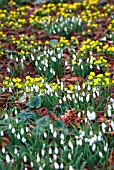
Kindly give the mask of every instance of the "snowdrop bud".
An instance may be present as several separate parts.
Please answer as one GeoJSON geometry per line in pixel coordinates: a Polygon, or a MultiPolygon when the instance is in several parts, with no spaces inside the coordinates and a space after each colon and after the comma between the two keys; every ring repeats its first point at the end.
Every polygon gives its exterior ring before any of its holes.
{"type": "Polygon", "coordinates": [[[93,67],[90,63],[90,67],[92,70],[93,67]]]}
{"type": "Polygon", "coordinates": [[[55,153],[53,156],[54,160],[57,160],[57,155],[55,153]]]}
{"type": "Polygon", "coordinates": [[[52,148],[49,148],[49,154],[52,154],[52,148]]]}
{"type": "Polygon", "coordinates": [[[39,170],[43,170],[43,168],[41,167],[39,167],[39,170]]]}
{"type": "Polygon", "coordinates": [[[53,124],[51,122],[49,126],[51,131],[52,129],[53,131],[53,124]]]}
{"type": "Polygon", "coordinates": [[[56,138],[57,137],[57,133],[56,130],[53,134],[53,137],[56,138]]]}
{"type": "Polygon", "coordinates": [[[18,62],[18,57],[16,57],[16,62],[18,62]]]}
{"type": "Polygon", "coordinates": [[[112,110],[107,110],[109,118],[110,117],[112,116],[111,111],[112,110]]]}
{"type": "Polygon", "coordinates": [[[63,169],[64,165],[62,162],[60,165],[60,169],[63,169]]]}
{"type": "Polygon", "coordinates": [[[71,149],[73,150],[73,145],[70,140],[69,140],[68,144],[71,149]]]}
{"type": "Polygon", "coordinates": [[[45,154],[45,150],[43,148],[41,151],[41,155],[44,156],[45,154]]]}
{"type": "Polygon", "coordinates": [[[97,89],[96,94],[97,92],[97,96],[99,96],[99,91],[97,89]]]}
{"type": "Polygon", "coordinates": [[[30,164],[32,168],[34,165],[34,163],[32,162],[30,164]]]}
{"type": "Polygon", "coordinates": [[[90,94],[87,94],[86,99],[87,102],[89,102],[90,96],[90,94]]]}
{"type": "Polygon", "coordinates": [[[22,127],[20,132],[22,136],[24,133],[24,129],[22,127]]]}
{"type": "Polygon", "coordinates": [[[95,99],[96,98],[96,94],[94,92],[93,94],[93,98],[95,99]]]}
{"type": "Polygon", "coordinates": [[[58,154],[58,148],[56,146],[55,150],[55,154],[58,154]]]}
{"type": "Polygon", "coordinates": [[[8,114],[6,112],[5,117],[6,121],[8,118],[8,114]]]}
{"type": "Polygon", "coordinates": [[[92,150],[95,151],[96,147],[96,146],[95,142],[92,147],[92,150]]]}
{"type": "Polygon", "coordinates": [[[72,160],[71,159],[71,153],[68,154],[68,159],[72,160]]]}
{"type": "Polygon", "coordinates": [[[15,132],[15,127],[14,129],[13,127],[11,132],[14,134],[15,132]]]}
{"type": "Polygon", "coordinates": [[[56,162],[54,162],[54,165],[55,169],[59,169],[59,164],[56,162]]]}
{"type": "Polygon", "coordinates": [[[10,161],[10,157],[7,153],[6,158],[6,162],[9,163],[10,161]]]}
{"type": "Polygon", "coordinates": [[[102,123],[102,131],[105,133],[106,124],[104,123],[102,123]]]}
{"type": "Polygon", "coordinates": [[[66,97],[64,95],[63,100],[64,101],[66,101],[66,97]]]}
{"type": "Polygon", "coordinates": [[[10,86],[9,88],[9,92],[12,92],[12,90],[10,86]]]}
{"type": "Polygon", "coordinates": [[[69,169],[70,170],[74,170],[74,169],[70,164],[69,169]]]}
{"type": "Polygon", "coordinates": [[[28,134],[29,129],[30,128],[26,127],[26,131],[28,134]]]}
{"type": "Polygon", "coordinates": [[[17,115],[18,111],[17,113],[17,109],[15,109],[15,115],[17,115]]]}
{"type": "Polygon", "coordinates": [[[66,60],[65,62],[65,66],[68,66],[68,62],[66,60]]]}
{"type": "Polygon", "coordinates": [[[106,153],[108,149],[107,146],[104,146],[104,150],[106,153]]]}
{"type": "Polygon", "coordinates": [[[64,140],[62,138],[60,142],[61,144],[62,146],[64,144],[64,140]]]}
{"type": "Polygon", "coordinates": [[[17,137],[17,139],[20,139],[20,134],[18,132],[17,137]]]}
{"type": "Polygon", "coordinates": [[[11,129],[12,127],[11,123],[10,125],[9,123],[8,128],[11,129]]]}
{"type": "Polygon", "coordinates": [[[60,138],[64,140],[64,135],[65,134],[61,133],[60,138]]]}
{"type": "Polygon", "coordinates": [[[91,89],[90,85],[89,84],[87,88],[89,92],[91,89]]]}
{"type": "Polygon", "coordinates": [[[63,91],[63,82],[61,82],[61,91],[63,91]]]}
{"type": "Polygon", "coordinates": [[[22,138],[22,142],[25,143],[26,141],[26,140],[23,136],[22,138]]]}
{"type": "Polygon", "coordinates": [[[7,71],[10,72],[10,68],[7,68],[7,71]]]}
{"type": "Polygon", "coordinates": [[[16,155],[18,151],[17,148],[15,148],[14,152],[16,155]]]}
{"type": "Polygon", "coordinates": [[[37,160],[38,164],[40,162],[40,158],[38,153],[37,155],[37,160]]]}
{"type": "Polygon", "coordinates": [[[99,155],[102,159],[103,155],[102,152],[99,152],[99,155]]]}
{"type": "Polygon", "coordinates": [[[18,119],[17,118],[15,119],[16,123],[18,123],[18,119]]]}
{"type": "Polygon", "coordinates": [[[83,65],[81,65],[81,70],[83,70],[83,65]]]}
{"type": "Polygon", "coordinates": [[[27,163],[27,158],[25,154],[23,159],[25,163],[26,161],[27,163]]]}
{"type": "Polygon", "coordinates": [[[44,132],[44,138],[47,138],[47,134],[48,133],[44,132]]]}

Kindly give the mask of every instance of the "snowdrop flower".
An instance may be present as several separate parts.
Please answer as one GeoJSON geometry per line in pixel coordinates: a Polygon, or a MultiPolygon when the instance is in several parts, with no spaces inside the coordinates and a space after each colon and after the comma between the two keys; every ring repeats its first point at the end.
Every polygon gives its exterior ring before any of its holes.
{"type": "Polygon", "coordinates": [[[56,61],[56,57],[52,57],[52,59],[55,63],[56,61]]]}
{"type": "Polygon", "coordinates": [[[3,155],[5,152],[5,148],[3,146],[2,151],[3,155]]]}
{"type": "Polygon", "coordinates": [[[64,140],[64,135],[65,134],[61,133],[60,138],[64,140]]]}
{"type": "Polygon", "coordinates": [[[49,126],[51,131],[52,129],[53,131],[53,124],[51,122],[49,126]]]}
{"type": "Polygon", "coordinates": [[[30,164],[32,168],[34,165],[34,163],[32,162],[30,164]]]}
{"type": "Polygon", "coordinates": [[[10,157],[7,153],[6,158],[6,162],[9,163],[10,161],[10,157]]]}
{"type": "Polygon", "coordinates": [[[111,117],[112,115],[111,110],[108,109],[107,112],[108,112],[108,116],[111,117]]]}
{"type": "Polygon", "coordinates": [[[59,164],[56,162],[54,162],[54,165],[55,169],[59,169],[59,164]]]}
{"type": "Polygon", "coordinates": [[[26,141],[26,140],[23,136],[22,138],[22,142],[25,143],[26,141]]]}
{"type": "Polygon", "coordinates": [[[111,126],[114,131],[114,121],[111,121],[111,126]]]}
{"type": "Polygon", "coordinates": [[[56,146],[55,150],[55,154],[58,154],[58,148],[56,146]]]}
{"type": "Polygon", "coordinates": [[[64,140],[62,139],[61,138],[60,144],[63,145],[64,144],[64,140]]]}
{"type": "Polygon", "coordinates": [[[104,134],[105,132],[105,128],[107,127],[105,123],[102,123],[102,130],[104,134]]]}
{"type": "Polygon", "coordinates": [[[104,147],[104,151],[107,152],[108,148],[108,144],[106,142],[106,145],[104,147]]]}
{"type": "Polygon", "coordinates": [[[66,101],[66,97],[64,95],[63,100],[64,101],[66,101]]]}
{"type": "Polygon", "coordinates": [[[8,114],[6,112],[5,117],[6,121],[8,118],[8,114]]]}
{"type": "Polygon", "coordinates": [[[13,127],[11,132],[14,134],[15,132],[15,127],[14,129],[13,127]]]}
{"type": "Polygon", "coordinates": [[[74,169],[70,164],[69,169],[70,170],[74,170],[74,169]]]}
{"type": "Polygon", "coordinates": [[[89,110],[87,110],[87,116],[89,120],[95,120],[96,116],[96,112],[95,114],[94,110],[91,114],[89,110]]]}
{"type": "Polygon", "coordinates": [[[26,131],[28,134],[29,129],[30,128],[26,127],[26,131]]]}

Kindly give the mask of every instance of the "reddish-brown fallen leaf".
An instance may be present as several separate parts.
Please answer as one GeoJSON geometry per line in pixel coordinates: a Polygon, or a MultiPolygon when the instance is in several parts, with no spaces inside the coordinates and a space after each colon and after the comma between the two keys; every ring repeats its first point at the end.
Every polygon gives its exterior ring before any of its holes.
{"type": "Polygon", "coordinates": [[[112,170],[114,169],[114,152],[113,150],[108,160],[108,164],[112,164],[111,165],[110,169],[112,166],[113,169],[112,170]]]}
{"type": "Polygon", "coordinates": [[[112,132],[107,132],[105,133],[113,136],[114,136],[114,131],[112,132]]]}
{"type": "Polygon", "coordinates": [[[68,81],[72,83],[77,82],[75,81],[79,81],[82,82],[82,78],[78,76],[76,77],[74,77],[66,79],[66,81],[68,81]]]}
{"type": "Polygon", "coordinates": [[[46,115],[50,116],[50,114],[47,108],[43,107],[45,108],[42,108],[34,111],[37,113],[41,116],[45,116],[46,115]]]}

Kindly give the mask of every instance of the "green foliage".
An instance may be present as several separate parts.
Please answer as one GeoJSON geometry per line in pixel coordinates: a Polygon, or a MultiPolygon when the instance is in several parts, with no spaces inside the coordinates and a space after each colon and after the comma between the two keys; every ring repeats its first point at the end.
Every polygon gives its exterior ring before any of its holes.
{"type": "Polygon", "coordinates": [[[37,109],[41,107],[41,97],[37,96],[32,100],[30,100],[27,104],[27,106],[31,109],[36,108],[37,109]]]}

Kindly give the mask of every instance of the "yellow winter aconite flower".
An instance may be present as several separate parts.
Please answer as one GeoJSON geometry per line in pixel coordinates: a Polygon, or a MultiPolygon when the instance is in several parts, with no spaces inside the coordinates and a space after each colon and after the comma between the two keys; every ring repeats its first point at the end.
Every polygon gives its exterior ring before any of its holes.
{"type": "Polygon", "coordinates": [[[99,78],[103,77],[103,74],[98,74],[97,77],[101,77],[99,78]]]}
{"type": "Polygon", "coordinates": [[[105,72],[105,76],[110,76],[110,72],[105,72]]]}
{"type": "Polygon", "coordinates": [[[92,76],[95,76],[95,73],[94,72],[90,72],[91,77],[92,76]]]}
{"type": "Polygon", "coordinates": [[[5,78],[5,80],[9,80],[10,79],[7,75],[5,78]]]}
{"type": "Polygon", "coordinates": [[[94,76],[90,75],[88,76],[88,80],[90,80],[94,78],[92,77],[94,76]]]}

